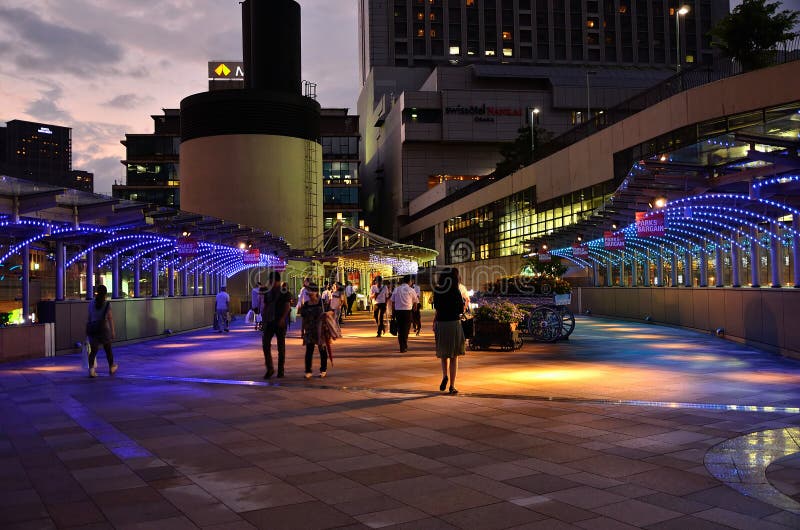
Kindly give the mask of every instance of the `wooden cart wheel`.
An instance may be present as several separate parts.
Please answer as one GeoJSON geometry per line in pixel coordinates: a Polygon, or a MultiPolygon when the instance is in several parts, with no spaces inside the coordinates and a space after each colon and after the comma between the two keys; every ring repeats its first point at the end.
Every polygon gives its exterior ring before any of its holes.
{"type": "Polygon", "coordinates": [[[565,306],[562,306],[560,311],[561,315],[561,339],[568,339],[574,330],[575,326],[575,318],[573,313],[570,309],[565,306]]]}
{"type": "Polygon", "coordinates": [[[529,326],[529,331],[536,341],[552,342],[558,339],[561,335],[561,326],[562,324],[560,314],[555,310],[546,306],[540,306],[532,311],[529,326]]]}

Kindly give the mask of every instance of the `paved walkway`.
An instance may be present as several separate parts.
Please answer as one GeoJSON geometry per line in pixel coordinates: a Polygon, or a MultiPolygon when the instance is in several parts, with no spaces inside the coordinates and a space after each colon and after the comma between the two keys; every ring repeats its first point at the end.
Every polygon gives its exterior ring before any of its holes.
{"type": "Polygon", "coordinates": [[[86,378],[77,355],[0,365],[0,528],[379,528],[693,528],[799,528],[800,520],[800,363],[708,336],[676,329],[581,317],[570,341],[553,344],[526,343],[522,350],[469,352],[460,365],[457,397],[438,393],[440,375],[427,314],[425,330],[402,356],[393,336],[378,339],[364,316],[346,324],[327,378],[304,381],[299,340],[289,339],[286,379],[265,382],[259,335],[239,322],[228,335],[202,331],[116,347],[120,370],[114,378],[107,376],[101,354],[98,379],[86,378]]]}

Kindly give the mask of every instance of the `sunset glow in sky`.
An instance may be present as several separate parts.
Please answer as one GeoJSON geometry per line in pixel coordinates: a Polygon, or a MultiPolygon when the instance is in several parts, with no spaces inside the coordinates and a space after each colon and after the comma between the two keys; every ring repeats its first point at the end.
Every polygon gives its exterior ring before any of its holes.
{"type": "MultiPolygon", "coordinates": [[[[237,0],[2,0],[0,8],[0,125],[15,118],[72,127],[73,168],[95,172],[95,192],[110,194],[114,179],[124,184],[124,146],[120,143],[126,133],[152,133],[152,115],[162,114],[161,108],[178,108],[181,98],[207,90],[207,61],[220,59],[241,60],[241,8],[237,0]]],[[[357,5],[355,0],[298,0],[302,7],[303,78],[317,83],[318,99],[323,106],[354,108],[358,91],[357,38],[357,5]]]]}

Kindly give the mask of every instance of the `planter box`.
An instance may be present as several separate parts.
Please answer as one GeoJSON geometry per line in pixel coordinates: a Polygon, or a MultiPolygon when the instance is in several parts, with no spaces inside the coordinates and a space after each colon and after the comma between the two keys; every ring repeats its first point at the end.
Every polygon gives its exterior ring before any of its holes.
{"type": "Polygon", "coordinates": [[[569,305],[571,302],[571,292],[566,294],[558,294],[554,295],[554,299],[553,303],[556,305],[569,305]]]}
{"type": "Polygon", "coordinates": [[[473,337],[469,338],[469,345],[472,350],[484,349],[494,346],[499,346],[503,349],[508,351],[522,347],[522,341],[519,337],[517,329],[517,323],[503,323],[496,321],[475,319],[473,322],[473,337]]]}

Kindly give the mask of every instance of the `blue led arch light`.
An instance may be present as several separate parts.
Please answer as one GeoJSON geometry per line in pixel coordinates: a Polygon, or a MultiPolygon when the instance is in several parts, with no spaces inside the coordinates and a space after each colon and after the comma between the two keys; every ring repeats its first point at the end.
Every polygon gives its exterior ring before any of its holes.
{"type": "Polygon", "coordinates": [[[150,246],[148,242],[148,249],[139,251],[135,255],[131,256],[123,262],[122,267],[131,270],[135,269],[135,262],[137,258],[142,260],[142,267],[148,258],[148,255],[158,250],[166,248],[168,250],[158,255],[159,259],[164,259],[164,256],[168,255],[175,251],[171,243],[164,243],[150,246]]]}
{"type": "MultiPolygon", "coordinates": [[[[744,210],[736,208],[728,207],[699,205],[688,207],[692,213],[692,219],[697,215],[722,215],[721,212],[724,212],[743,215],[745,219],[755,218],[756,220],[772,224],[776,224],[793,235],[797,233],[791,226],[785,224],[776,217],[772,217],[748,210],[744,210]]],[[[750,221],[743,221],[738,224],[744,224],[750,221]]],[[[678,217],[686,218],[684,214],[678,217]]],[[[741,219],[738,217],[732,217],[732,219],[741,219]]],[[[671,211],[670,216],[675,214],[671,211]]],[[[681,208],[682,211],[687,208],[681,208]]],[[[760,230],[766,232],[767,230],[760,230]]]]}
{"type": "Polygon", "coordinates": [[[123,264],[123,268],[127,266],[138,257],[145,253],[151,252],[158,248],[162,248],[171,245],[171,242],[161,242],[155,243],[152,241],[140,241],[138,242],[121,248],[112,253],[106,255],[98,264],[98,266],[104,266],[112,261],[115,257],[125,257],[122,255],[132,250],[144,246],[148,247],[148,249],[137,253],[123,264]]]}
{"type": "MultiPolygon", "coordinates": [[[[672,230],[683,233],[687,233],[687,231],[677,227],[685,225],[697,230],[699,225],[704,224],[708,224],[716,226],[720,226],[729,232],[735,232],[748,241],[752,236],[751,234],[712,219],[694,219],[692,223],[681,220],[671,220],[672,230]]],[[[748,246],[730,238],[730,234],[726,234],[717,230],[713,230],[709,229],[708,232],[712,233],[729,241],[745,252],[750,252],[748,246]]],[[[715,249],[716,241],[706,239],[715,249]]],[[[766,245],[759,243],[762,247],[766,249],[766,245]]],[[[695,234],[694,230],[691,234],[695,234]]]]}
{"type": "MultiPolygon", "coordinates": [[[[52,228],[47,232],[35,235],[14,246],[10,247],[8,252],[2,256],[0,256],[0,264],[6,260],[11,256],[19,253],[25,246],[37,241],[56,235],[71,233],[80,233],[85,232],[94,233],[101,232],[101,230],[82,226],[76,228],[70,225],[52,228]]],[[[8,223],[11,224],[33,224],[31,223],[8,223]]],[[[37,226],[47,226],[47,222],[42,225],[37,226]]]]}
{"type": "Polygon", "coordinates": [[[751,186],[755,188],[759,188],[783,184],[800,181],[800,175],[784,175],[780,177],[775,177],[768,179],[758,181],[751,186]]]}
{"type": "MultiPolygon", "coordinates": [[[[740,226],[742,225],[747,226],[763,234],[767,235],[771,238],[780,239],[779,236],[774,233],[770,230],[766,230],[757,224],[733,217],[727,215],[706,213],[705,215],[717,219],[722,219],[734,222],[738,222],[740,226]]],[[[746,232],[736,229],[737,232],[748,238],[752,236],[746,232]]],[[[764,246],[763,244],[759,242],[760,246],[764,246]]]]}
{"type": "Polygon", "coordinates": [[[571,251],[567,251],[566,249],[560,249],[551,253],[553,255],[565,259],[574,263],[578,265],[582,268],[590,268],[591,266],[589,263],[580,258],[577,258],[571,255],[571,251]]]}
{"type": "MultiPolygon", "coordinates": [[[[677,237],[674,233],[682,234],[691,238],[697,239],[701,241],[686,241],[693,247],[686,249],[693,254],[697,254],[701,250],[709,251],[709,246],[716,248],[716,241],[705,236],[706,233],[712,233],[719,236],[725,235],[710,229],[701,232],[698,228],[698,223],[692,223],[682,220],[670,220],[670,236],[677,237]],[[682,228],[684,226],[691,228],[691,230],[682,228]]],[[[701,221],[705,223],[707,221],[701,221]]],[[[742,247],[737,243],[738,246],[742,247]]]]}
{"type": "Polygon", "coordinates": [[[91,250],[92,251],[104,247],[116,246],[115,244],[120,242],[134,240],[142,240],[168,242],[174,241],[172,239],[163,237],[146,234],[127,234],[113,237],[94,244],[87,247],[75,255],[66,266],[71,265],[91,250]]]}

